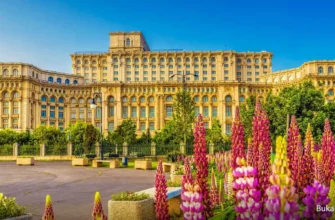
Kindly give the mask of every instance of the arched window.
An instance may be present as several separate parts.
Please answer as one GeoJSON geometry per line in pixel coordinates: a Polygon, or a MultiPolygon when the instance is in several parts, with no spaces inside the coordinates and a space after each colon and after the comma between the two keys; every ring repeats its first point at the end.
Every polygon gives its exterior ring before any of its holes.
{"type": "Polygon", "coordinates": [[[59,103],[64,103],[64,98],[62,97],[61,96],[58,100],[59,103]]]}
{"type": "Polygon", "coordinates": [[[55,101],[55,97],[52,96],[50,99],[51,100],[49,101],[54,103],[55,101]]]}
{"type": "Polygon", "coordinates": [[[96,98],[96,103],[101,103],[101,98],[99,97],[96,98]]]}
{"type": "Polygon", "coordinates": [[[94,59],[92,62],[92,64],[96,64],[97,63],[94,59]]]}
{"type": "Polygon", "coordinates": [[[125,42],[125,46],[130,46],[131,45],[131,41],[128,37],[125,42]]]}
{"type": "Polygon", "coordinates": [[[65,84],[70,84],[70,80],[68,79],[66,79],[65,82],[65,84]]]}
{"type": "Polygon", "coordinates": [[[212,102],[217,102],[217,97],[215,96],[212,97],[212,102]]]}
{"type": "Polygon", "coordinates": [[[194,102],[199,102],[199,96],[196,96],[193,98],[194,102]]]}
{"type": "Polygon", "coordinates": [[[165,62],[165,59],[164,58],[160,58],[160,62],[165,62]]]}
{"type": "Polygon", "coordinates": [[[151,61],[151,62],[155,63],[156,62],[156,58],[152,58],[151,61]]]}
{"type": "Polygon", "coordinates": [[[128,98],[127,97],[123,97],[122,100],[123,104],[124,103],[128,102],[128,98]]]}
{"type": "Polygon", "coordinates": [[[81,64],[81,62],[82,61],[78,60],[77,59],[76,64],[81,64]]]}
{"type": "Polygon", "coordinates": [[[202,101],[204,102],[208,102],[208,96],[203,96],[202,101]]]}
{"type": "Polygon", "coordinates": [[[177,62],[181,62],[182,61],[180,57],[178,57],[177,60],[177,62]]]}
{"type": "Polygon", "coordinates": [[[241,63],[241,59],[239,57],[237,60],[237,63],[241,63]]]}
{"type": "Polygon", "coordinates": [[[136,101],[136,97],[134,96],[132,97],[131,98],[131,102],[135,103],[136,101]]]}
{"type": "Polygon", "coordinates": [[[171,102],[173,100],[172,96],[168,95],[170,96],[167,96],[166,100],[167,102],[171,102]]]}
{"type": "Polygon", "coordinates": [[[245,97],[244,96],[240,96],[239,99],[240,102],[244,102],[245,101],[245,97]]]}
{"type": "Polygon", "coordinates": [[[77,102],[75,98],[71,98],[71,102],[70,100],[71,104],[76,104],[77,102]]]}
{"type": "Polygon", "coordinates": [[[190,58],[188,56],[186,59],[186,62],[190,62],[190,58]]]}
{"type": "Polygon", "coordinates": [[[83,98],[80,98],[79,100],[79,104],[84,104],[85,102],[83,98]]]}
{"type": "Polygon", "coordinates": [[[35,74],[33,70],[32,75],[33,78],[35,74]]]}
{"type": "Polygon", "coordinates": [[[318,73],[321,74],[323,73],[323,67],[319,67],[318,69],[318,73]]]}
{"type": "Polygon", "coordinates": [[[224,62],[228,62],[228,57],[224,57],[224,62]]]}
{"type": "Polygon", "coordinates": [[[149,99],[149,102],[154,102],[154,97],[149,97],[148,101],[149,99]]]}
{"type": "Polygon", "coordinates": [[[216,61],[215,57],[212,57],[211,60],[211,62],[215,62],[216,61]]]}
{"type": "Polygon", "coordinates": [[[225,98],[226,103],[227,102],[231,102],[232,100],[232,99],[230,95],[227,95],[225,98]]]}
{"type": "Polygon", "coordinates": [[[197,58],[196,56],[194,59],[194,62],[198,62],[199,60],[198,56],[197,58]]]}
{"type": "Polygon", "coordinates": [[[333,67],[328,67],[328,74],[330,74],[334,73],[334,71],[333,67]]]}
{"type": "Polygon", "coordinates": [[[18,70],[16,69],[13,70],[13,75],[16,76],[18,76],[18,70]]]}
{"type": "Polygon", "coordinates": [[[247,59],[247,63],[251,63],[251,59],[247,59]]]}
{"type": "Polygon", "coordinates": [[[48,77],[48,82],[53,82],[53,77],[49,76],[51,77],[48,77]]]}
{"type": "Polygon", "coordinates": [[[171,58],[168,58],[169,63],[170,62],[173,62],[173,58],[169,57],[171,58]]]}
{"type": "Polygon", "coordinates": [[[57,83],[62,83],[62,79],[61,78],[57,78],[57,83]]]}
{"type": "Polygon", "coordinates": [[[44,94],[41,98],[42,103],[43,102],[46,102],[47,100],[47,98],[44,94]]]}
{"type": "Polygon", "coordinates": [[[148,60],[147,58],[143,58],[143,62],[145,63],[149,61],[148,60]]]}
{"type": "Polygon", "coordinates": [[[138,63],[139,62],[139,58],[135,58],[135,62],[138,63]]]}
{"type": "Polygon", "coordinates": [[[202,62],[207,62],[207,58],[205,56],[203,59],[202,57],[202,62]]]}
{"type": "Polygon", "coordinates": [[[131,61],[131,58],[127,58],[126,61],[128,63],[132,62],[131,61]]]}
{"type": "Polygon", "coordinates": [[[84,64],[89,64],[89,62],[90,61],[86,60],[85,59],[84,64]]]}
{"type": "Polygon", "coordinates": [[[113,58],[113,62],[115,63],[119,61],[118,60],[117,58],[113,58]]]}
{"type": "Polygon", "coordinates": [[[266,63],[267,61],[266,57],[265,59],[264,57],[263,62],[266,63]]]}
{"type": "Polygon", "coordinates": [[[330,96],[334,96],[334,92],[331,88],[328,92],[329,97],[330,96]]]}
{"type": "Polygon", "coordinates": [[[145,97],[143,96],[141,97],[140,98],[140,102],[143,103],[145,102],[145,97]]]}
{"type": "Polygon", "coordinates": [[[259,63],[259,59],[257,57],[255,60],[255,63],[259,63]]]}
{"type": "Polygon", "coordinates": [[[114,97],[112,96],[110,97],[109,98],[109,103],[114,103],[114,97]]]}
{"type": "Polygon", "coordinates": [[[18,98],[19,97],[19,93],[15,91],[13,94],[13,96],[14,98],[18,98]]]}
{"type": "Polygon", "coordinates": [[[9,71],[6,69],[3,70],[3,75],[5,76],[9,75],[9,71]]]}
{"type": "Polygon", "coordinates": [[[75,80],[74,79],[73,84],[77,85],[75,84],[78,84],[77,80],[75,80]]]}

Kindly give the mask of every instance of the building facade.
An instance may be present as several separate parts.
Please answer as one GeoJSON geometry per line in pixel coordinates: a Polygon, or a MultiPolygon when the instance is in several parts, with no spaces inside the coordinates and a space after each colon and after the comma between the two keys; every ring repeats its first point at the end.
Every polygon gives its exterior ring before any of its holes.
{"type": "Polygon", "coordinates": [[[72,123],[83,121],[102,128],[104,132],[113,131],[124,119],[131,118],[136,125],[138,135],[148,129],[153,132],[161,130],[167,121],[172,118],[172,106],[174,95],[182,88],[182,74],[186,74],[186,88],[191,94],[196,104],[195,110],[196,114],[200,113],[204,116],[205,126],[210,128],[214,119],[218,119],[222,125],[223,133],[230,134],[235,107],[244,103],[248,96],[255,95],[259,98],[263,98],[269,92],[278,93],[282,87],[299,83],[307,79],[312,80],[327,96],[328,101],[333,101],[334,96],[335,74],[334,76],[335,61],[310,61],[297,68],[272,73],[272,53],[264,51],[258,52],[212,51],[184,51],[180,50],[156,51],[151,51],[142,33],[138,32],[118,32],[109,34],[110,42],[108,52],[100,53],[79,53],[71,54],[72,64],[72,74],[67,74],[43,70],[30,64],[20,63],[0,63],[0,129],[10,128],[20,131],[31,130],[40,125],[55,126],[63,130],[72,123]],[[98,108],[92,110],[89,105],[95,93],[101,93],[101,97],[97,97],[98,108]]]}

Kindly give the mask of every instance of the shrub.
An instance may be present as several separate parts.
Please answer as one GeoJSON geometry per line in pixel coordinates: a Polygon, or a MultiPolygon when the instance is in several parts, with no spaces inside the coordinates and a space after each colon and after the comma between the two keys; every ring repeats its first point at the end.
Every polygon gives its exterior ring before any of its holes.
{"type": "Polygon", "coordinates": [[[175,182],[173,182],[170,180],[167,181],[167,186],[170,187],[181,187],[181,183],[175,182]]]}
{"type": "Polygon", "coordinates": [[[1,193],[0,194],[0,219],[4,219],[12,217],[16,217],[21,216],[25,214],[25,207],[23,206],[18,205],[16,202],[16,198],[12,198],[6,197],[1,193]]]}
{"type": "Polygon", "coordinates": [[[127,191],[125,192],[121,192],[112,195],[112,200],[115,201],[139,201],[144,200],[150,198],[150,195],[145,193],[135,193],[127,191]]]}

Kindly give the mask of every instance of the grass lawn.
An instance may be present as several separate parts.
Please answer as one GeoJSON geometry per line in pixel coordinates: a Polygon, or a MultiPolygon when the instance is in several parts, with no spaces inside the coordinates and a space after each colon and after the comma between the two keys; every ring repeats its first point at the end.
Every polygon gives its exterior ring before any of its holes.
{"type": "MultiPolygon", "coordinates": [[[[135,162],[133,161],[128,161],[128,167],[125,167],[121,165],[122,162],[120,160],[120,162],[121,167],[119,168],[123,168],[134,169],[135,165],[135,162]]],[[[152,161],[152,170],[156,170],[157,169],[157,165],[159,163],[156,161],[152,161]]],[[[104,163],[103,162],[102,167],[106,167],[107,169],[109,167],[109,163],[104,163]]],[[[90,161],[89,164],[90,168],[92,165],[92,164],[90,161]]]]}

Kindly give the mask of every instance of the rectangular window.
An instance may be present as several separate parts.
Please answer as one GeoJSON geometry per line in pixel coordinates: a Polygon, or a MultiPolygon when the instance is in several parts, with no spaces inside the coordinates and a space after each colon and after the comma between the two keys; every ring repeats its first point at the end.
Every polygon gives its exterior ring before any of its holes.
{"type": "Polygon", "coordinates": [[[211,65],[212,68],[216,68],[216,65],[214,64],[211,65]]]}
{"type": "Polygon", "coordinates": [[[236,74],[237,76],[241,76],[241,72],[237,72],[236,74]]]}
{"type": "Polygon", "coordinates": [[[113,107],[109,107],[109,117],[115,116],[114,115],[114,107],[112,106],[113,107]]]}
{"type": "Polygon", "coordinates": [[[208,117],[209,115],[209,107],[208,106],[204,106],[203,109],[203,113],[205,117],[208,117]]]}
{"type": "Polygon", "coordinates": [[[128,107],[127,106],[123,106],[122,109],[122,118],[128,118],[128,107]]]}
{"type": "Polygon", "coordinates": [[[263,68],[266,69],[267,67],[267,65],[264,65],[263,68]]]}
{"type": "Polygon", "coordinates": [[[135,71],[135,75],[139,75],[139,71],[135,71]]]}
{"type": "Polygon", "coordinates": [[[186,65],[186,68],[190,68],[190,65],[186,65]]]}
{"type": "Polygon", "coordinates": [[[224,80],[229,80],[229,77],[224,77],[224,80]]]}
{"type": "Polygon", "coordinates": [[[197,81],[199,80],[199,76],[194,76],[194,80],[197,81]]]}
{"type": "Polygon", "coordinates": [[[231,124],[226,124],[226,134],[229,135],[231,134],[231,130],[232,126],[231,124]]]}
{"type": "Polygon", "coordinates": [[[228,70],[225,70],[224,73],[225,75],[229,74],[228,70]]]}
{"type": "Polygon", "coordinates": [[[131,67],[131,65],[127,65],[127,68],[130,69],[131,67]]]}
{"type": "Polygon", "coordinates": [[[103,77],[107,77],[107,73],[103,73],[103,77]]]}
{"type": "Polygon", "coordinates": [[[64,117],[64,113],[63,112],[59,112],[58,114],[58,118],[61,119],[65,118],[64,117]]]}
{"type": "Polygon", "coordinates": [[[152,69],[156,69],[156,65],[152,65],[152,69]]]}
{"type": "Polygon", "coordinates": [[[235,67],[238,69],[241,69],[241,66],[239,65],[235,67]]]}
{"type": "Polygon", "coordinates": [[[96,108],[96,118],[101,118],[101,112],[102,114],[101,109],[100,107],[98,108],[96,108]]]}
{"type": "Polygon", "coordinates": [[[118,81],[118,77],[114,77],[113,79],[114,81],[118,81]]]}
{"type": "Polygon", "coordinates": [[[258,82],[260,81],[259,78],[256,78],[255,81],[258,82]]]}
{"type": "Polygon", "coordinates": [[[13,106],[14,104],[14,106],[18,106],[18,102],[14,102],[13,106]]]}
{"type": "Polygon", "coordinates": [[[46,109],[46,105],[41,105],[42,110],[43,109],[46,109]]]}
{"type": "Polygon", "coordinates": [[[212,108],[212,117],[217,117],[217,108],[218,107],[214,106],[212,108]]]}
{"type": "Polygon", "coordinates": [[[206,69],[207,68],[207,64],[203,64],[203,68],[206,69]]]}
{"type": "Polygon", "coordinates": [[[140,107],[140,117],[145,118],[146,116],[146,107],[140,107]]]}
{"type": "Polygon", "coordinates": [[[173,65],[169,65],[170,70],[172,67],[173,69],[173,65]]]}
{"type": "Polygon", "coordinates": [[[182,68],[182,65],[178,65],[177,68],[182,68]]]}
{"type": "Polygon", "coordinates": [[[148,75],[148,71],[144,71],[143,73],[144,75],[148,75]]]}
{"type": "Polygon", "coordinates": [[[259,74],[259,72],[255,72],[255,75],[258,76],[259,74]]]}
{"type": "Polygon", "coordinates": [[[232,106],[226,106],[226,115],[227,117],[231,117],[232,115],[232,106]]]}
{"type": "Polygon", "coordinates": [[[17,108],[13,108],[13,114],[19,114],[19,109],[17,108]]]}
{"type": "Polygon", "coordinates": [[[248,83],[249,82],[252,82],[252,78],[247,78],[248,83]]]}
{"type": "Polygon", "coordinates": [[[127,76],[126,81],[131,81],[131,79],[132,78],[128,77],[127,76]]]}
{"type": "Polygon", "coordinates": [[[144,77],[144,81],[148,81],[148,78],[146,77],[144,77]]]}
{"type": "Polygon", "coordinates": [[[155,117],[155,113],[154,109],[156,108],[153,107],[149,107],[149,117],[155,117]]]}
{"type": "Polygon", "coordinates": [[[211,77],[212,81],[216,81],[216,77],[212,77],[212,79],[211,77]]]}
{"type": "Polygon", "coordinates": [[[46,117],[46,112],[47,111],[43,110],[41,112],[41,117],[46,117]]]}
{"type": "Polygon", "coordinates": [[[149,125],[150,131],[154,131],[155,130],[155,126],[154,122],[150,122],[149,125]]]}
{"type": "Polygon", "coordinates": [[[137,116],[137,108],[135,107],[131,107],[131,116],[132,118],[136,118],[137,116]]]}
{"type": "Polygon", "coordinates": [[[135,68],[138,69],[139,67],[139,65],[135,65],[135,68]]]}
{"type": "Polygon", "coordinates": [[[204,122],[204,128],[207,129],[209,128],[209,123],[208,122],[204,122]]]}
{"type": "Polygon", "coordinates": [[[207,81],[207,77],[203,77],[203,81],[207,81]]]}
{"type": "Polygon", "coordinates": [[[79,118],[82,119],[84,119],[84,112],[80,112],[79,114],[79,118]]]}
{"type": "Polygon", "coordinates": [[[160,68],[163,69],[165,68],[165,65],[160,65],[160,68]]]}
{"type": "Polygon", "coordinates": [[[114,65],[114,68],[118,68],[118,65],[114,65]]]}
{"type": "Polygon", "coordinates": [[[194,68],[199,68],[199,66],[200,65],[196,64],[195,63],[194,68]]]}
{"type": "Polygon", "coordinates": [[[168,117],[172,117],[172,114],[173,110],[172,106],[167,106],[166,109],[166,116],[168,117]]]}
{"type": "Polygon", "coordinates": [[[249,65],[248,64],[247,69],[251,69],[251,66],[249,65]]]}
{"type": "Polygon", "coordinates": [[[146,127],[145,122],[140,122],[140,129],[141,131],[145,131],[146,129],[146,127]]]}
{"type": "Polygon", "coordinates": [[[90,118],[88,119],[92,118],[92,113],[93,112],[89,111],[87,113],[87,118],[90,118]]]}
{"type": "Polygon", "coordinates": [[[71,113],[71,119],[75,119],[76,117],[76,113],[72,112],[71,113]]]}
{"type": "Polygon", "coordinates": [[[152,81],[156,81],[156,77],[152,77],[152,81]]]}
{"type": "MultiPolygon", "coordinates": [[[[118,71],[114,71],[113,73],[114,75],[118,75],[118,71]]],[[[94,74],[93,75],[94,77],[94,74]]]]}
{"type": "Polygon", "coordinates": [[[216,71],[212,71],[212,75],[215,75],[216,73],[216,71]]]}
{"type": "Polygon", "coordinates": [[[228,64],[224,64],[224,67],[227,68],[230,66],[228,64]]]}
{"type": "Polygon", "coordinates": [[[252,74],[252,72],[247,72],[247,76],[251,76],[252,74]]]}
{"type": "Polygon", "coordinates": [[[55,118],[55,112],[54,111],[50,111],[50,118],[55,118]]]}
{"type": "Polygon", "coordinates": [[[114,130],[114,122],[109,122],[108,125],[108,131],[113,132],[114,130]]]}
{"type": "Polygon", "coordinates": [[[198,116],[200,111],[199,112],[199,107],[197,106],[194,108],[195,116],[198,116]]]}
{"type": "Polygon", "coordinates": [[[131,75],[131,71],[126,71],[127,76],[128,75],[131,75]]]}
{"type": "Polygon", "coordinates": [[[166,79],[164,77],[160,77],[160,81],[164,81],[166,79]]]}
{"type": "Polygon", "coordinates": [[[55,110],[55,106],[50,106],[51,111],[52,110],[55,110]]]}
{"type": "Polygon", "coordinates": [[[103,67],[103,70],[107,70],[107,67],[103,67]]]}
{"type": "Polygon", "coordinates": [[[144,65],[144,68],[147,69],[148,67],[148,65],[144,65]]]}
{"type": "Polygon", "coordinates": [[[259,65],[256,65],[255,68],[258,69],[259,69],[259,65]]]}
{"type": "Polygon", "coordinates": [[[203,75],[207,75],[207,71],[203,71],[203,75]]]}

